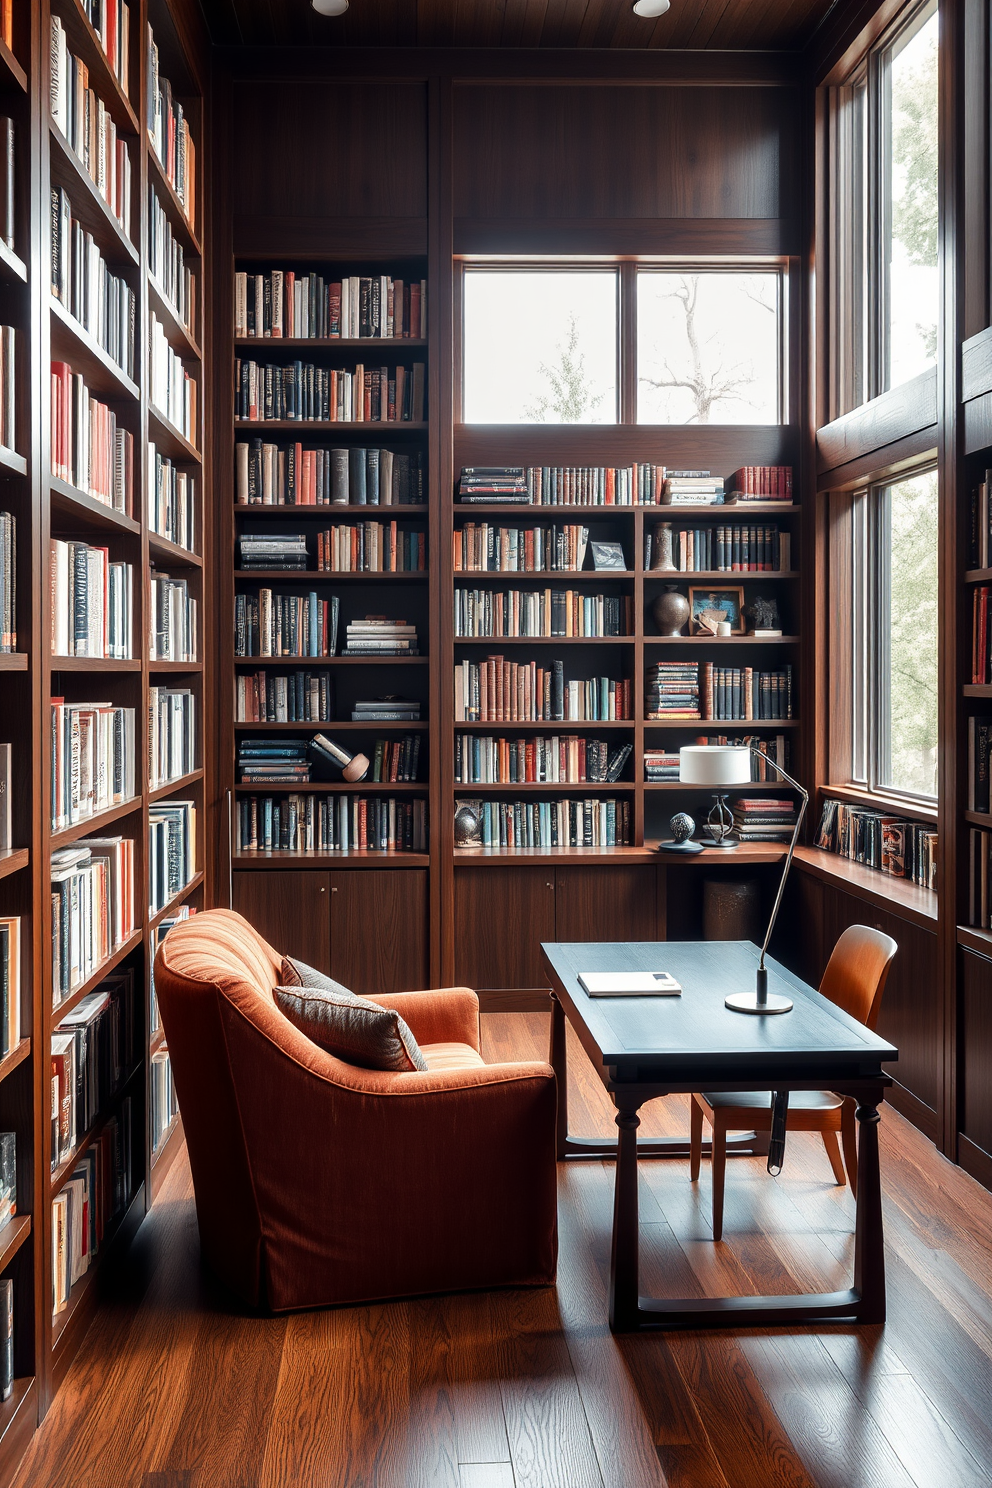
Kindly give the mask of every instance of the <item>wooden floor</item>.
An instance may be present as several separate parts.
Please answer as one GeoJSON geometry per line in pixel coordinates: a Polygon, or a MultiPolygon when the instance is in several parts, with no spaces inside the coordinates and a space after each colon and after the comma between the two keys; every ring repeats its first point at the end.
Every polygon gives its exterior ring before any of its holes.
{"type": "MultiPolygon", "coordinates": [[[[188,1166],[177,1161],[16,1480],[17,1488],[467,1488],[859,1488],[984,1488],[992,1484],[992,1198],[886,1107],[881,1132],[888,1249],[889,1321],[885,1327],[613,1339],[604,1322],[613,1172],[610,1164],[571,1165],[560,1171],[560,1266],[557,1290],[463,1295],[270,1319],[242,1315],[200,1269],[188,1166]]],[[[851,1271],[853,1206],[848,1190],[835,1188],[818,1138],[795,1135],[782,1178],[770,1180],[760,1159],[728,1163],[725,1241],[710,1241],[708,1173],[693,1188],[685,1161],[644,1162],[641,1169],[643,1273],[648,1289],[675,1294],[833,1289],[851,1271]]],[[[544,1015],[491,1014],[483,1018],[488,1058],[544,1056],[549,1022],[544,1015]]],[[[573,1130],[610,1131],[612,1110],[577,1046],[570,1055],[573,1130]]],[[[644,1134],[688,1130],[685,1103],[671,1098],[644,1111],[644,1134]]]]}

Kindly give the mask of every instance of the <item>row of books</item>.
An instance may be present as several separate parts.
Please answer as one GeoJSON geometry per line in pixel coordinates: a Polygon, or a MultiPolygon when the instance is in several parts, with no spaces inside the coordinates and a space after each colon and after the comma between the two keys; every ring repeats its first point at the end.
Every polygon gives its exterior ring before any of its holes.
{"type": "Polygon", "coordinates": [[[990,797],[990,744],[992,740],[992,718],[971,716],[968,720],[968,810],[987,814],[992,808],[990,797]]]}
{"type": "Polygon", "coordinates": [[[13,654],[17,649],[17,581],[16,517],[8,512],[0,512],[0,654],[13,654]]]}
{"type": "Polygon", "coordinates": [[[297,360],[287,366],[257,363],[253,360],[236,359],[235,380],[235,418],[250,421],[363,422],[423,422],[425,404],[425,363],[415,362],[410,366],[367,368],[359,362],[354,369],[330,369],[297,360]]]}
{"type": "MultiPolygon", "coordinates": [[[[0,1132],[0,1230],[6,1227],[17,1214],[17,1177],[16,1132],[0,1132]]],[[[3,1329],[0,1325],[0,1340],[3,1336],[3,1329]]],[[[4,1398],[0,1388],[0,1398],[4,1398]]]]}
{"type": "Polygon", "coordinates": [[[153,185],[149,184],[147,236],[149,271],[163,296],[171,306],[180,322],[191,336],[195,336],[194,316],[195,294],[194,274],[187,264],[183,247],[176,237],[168,214],[163,208],[153,185]]]}
{"type": "Polygon", "coordinates": [[[760,842],[764,841],[788,843],[794,834],[796,823],[796,807],[793,800],[770,797],[740,797],[733,804],[734,827],[738,838],[741,842],[760,842]]]}
{"type": "Polygon", "coordinates": [[[572,590],[548,589],[534,591],[458,589],[454,591],[454,620],[456,637],[614,637],[632,634],[634,617],[632,596],[593,594],[572,590]]]}
{"type": "Polygon", "coordinates": [[[148,805],[149,885],[149,910],[153,916],[166,906],[186,885],[196,872],[196,806],[192,800],[168,800],[148,805]]]}
{"type": "MultiPolygon", "coordinates": [[[[733,736],[721,735],[697,735],[691,742],[698,745],[742,747],[759,750],[759,755],[750,756],[751,780],[756,783],[774,782],[780,778],[774,765],[788,769],[789,753],[789,740],[781,734],[772,737],[751,735],[733,736]]],[[[644,777],[647,782],[679,782],[680,756],[679,748],[647,748],[644,753],[644,777]]]]}
{"type": "Polygon", "coordinates": [[[611,847],[631,844],[632,838],[632,809],[630,801],[612,798],[558,799],[533,801],[457,800],[456,808],[469,805],[479,819],[479,831],[482,847],[510,850],[517,848],[588,847],[611,847]]]}
{"type": "Polygon", "coordinates": [[[175,1088],[170,1054],[166,1045],[161,1045],[151,1057],[149,1072],[150,1101],[149,1110],[152,1149],[157,1152],[161,1146],[179,1112],[178,1097],[175,1088]]]}
{"type": "Polygon", "coordinates": [[[238,851],[292,851],[296,852],[401,851],[425,852],[427,848],[427,800],[402,800],[393,798],[344,795],[319,795],[310,794],[288,795],[281,798],[250,796],[237,799],[236,828],[238,851]]]}
{"type": "Polygon", "coordinates": [[[9,248],[15,252],[16,229],[17,179],[18,170],[16,154],[16,126],[14,121],[6,115],[0,115],[0,236],[9,248]]]}
{"type": "Polygon", "coordinates": [[[17,333],[14,327],[3,325],[0,329],[0,445],[11,450],[16,448],[17,433],[16,424],[16,361],[17,333]]]}
{"type": "Polygon", "coordinates": [[[618,781],[633,750],[630,742],[612,746],[605,740],[572,735],[513,739],[509,738],[456,733],[454,743],[454,777],[456,784],[577,783],[612,783],[618,781]]]}
{"type": "Polygon", "coordinates": [[[130,1202],[132,1190],[132,1154],[135,1141],[132,1097],[128,1096],[121,1103],[119,1112],[108,1119],[97,1138],[85,1152],[52,1202],[52,1304],[55,1315],[65,1310],[72,1287],[83,1278],[94,1260],[110,1226],[130,1202]]]}
{"type": "Polygon", "coordinates": [[[598,721],[623,720],[632,718],[632,682],[628,679],[612,679],[606,676],[565,680],[563,660],[555,659],[548,668],[532,662],[518,662],[496,654],[480,662],[465,661],[455,664],[455,722],[598,721]]]}
{"type": "Polygon", "coordinates": [[[414,734],[395,739],[377,739],[372,752],[370,778],[375,783],[412,783],[418,781],[421,746],[421,735],[414,734]]]}
{"type": "Polygon", "coordinates": [[[257,595],[236,595],[235,600],[235,655],[240,657],[263,656],[298,656],[326,657],[336,654],[338,620],[340,603],[337,595],[323,601],[313,591],[306,595],[274,594],[271,589],[262,588],[257,595]]]}
{"type": "Polygon", "coordinates": [[[51,18],[50,53],[50,102],[52,119],[128,237],[130,233],[131,209],[131,159],[125,141],[120,139],[111,113],[89,84],[89,68],[68,50],[67,37],[60,18],[53,14],[51,18]]]}
{"type": "Polygon", "coordinates": [[[299,275],[292,269],[275,269],[261,273],[236,272],[234,303],[235,334],[236,338],[356,339],[375,338],[426,338],[426,280],[410,282],[385,276],[346,276],[330,282],[315,272],[299,275]]]}
{"type": "Polygon", "coordinates": [[[824,804],[815,841],[815,846],[899,878],[906,878],[929,889],[936,889],[938,833],[929,826],[881,811],[828,799],[824,804]]]}
{"type": "Polygon", "coordinates": [[[426,572],[426,532],[402,527],[395,521],[388,524],[374,521],[351,525],[341,524],[318,533],[309,541],[306,533],[279,534],[266,531],[241,534],[237,542],[240,570],[266,570],[307,571],[313,546],[316,572],[426,572]]]}
{"type": "Polygon", "coordinates": [[[972,670],[971,683],[976,684],[986,684],[992,681],[992,608],[989,599],[992,588],[985,584],[973,586],[972,595],[972,670]]]}
{"type": "Polygon", "coordinates": [[[236,500],[239,504],[278,505],[376,505],[423,504],[425,499],[423,454],[419,451],[405,452],[374,448],[304,448],[299,442],[284,447],[257,438],[236,443],[236,500]]]}
{"type": "Polygon", "coordinates": [[[53,964],[53,1007],[58,1005],[94,973],[135,930],[134,881],[134,842],[128,837],[89,838],[51,853],[52,954],[53,964]]]}
{"type": "Polygon", "coordinates": [[[51,1104],[53,1124],[51,1159],[52,1172],[69,1159],[131,1072],[138,1056],[133,970],[126,969],[109,976],[54,1027],[51,1042],[51,1104]]]}
{"type": "Polygon", "coordinates": [[[82,0],[82,8],[96,33],[112,72],[119,83],[126,97],[129,93],[130,37],[130,8],[125,0],[82,0]]]}
{"type": "Polygon", "coordinates": [[[190,552],[196,552],[198,530],[196,500],[196,484],[194,474],[181,468],[171,459],[159,452],[154,443],[148,442],[150,483],[148,520],[150,527],[161,536],[190,552]]]}
{"type": "Polygon", "coordinates": [[[735,471],[726,481],[726,492],[738,500],[778,500],[791,503],[793,496],[793,470],[791,466],[772,465],[768,466],[744,466],[735,471]]]}
{"type": "Polygon", "coordinates": [[[686,505],[720,504],[724,498],[724,482],[722,478],[713,476],[711,472],[702,470],[687,470],[676,472],[670,472],[664,483],[662,498],[663,504],[686,505]]]}
{"type": "Polygon", "coordinates": [[[124,659],[131,658],[133,603],[132,569],[130,564],[110,560],[107,549],[90,546],[82,541],[52,539],[50,553],[51,649],[54,656],[124,659]]]}
{"type": "Polygon", "coordinates": [[[110,270],[94,238],[73,215],[69,197],[64,189],[52,187],[51,192],[51,293],[130,379],[135,376],[135,346],[136,300],[134,292],[124,278],[110,270]]]}
{"type": "Polygon", "coordinates": [[[578,571],[582,569],[588,546],[589,528],[578,524],[520,528],[469,522],[453,531],[453,567],[456,572],[478,571],[503,572],[578,571]]]}
{"type": "Polygon", "coordinates": [[[51,699],[51,831],[57,832],[131,799],[135,794],[135,710],[108,703],[68,702],[62,696],[51,699]]]}
{"type": "Polygon", "coordinates": [[[460,501],[479,504],[592,506],[662,504],[666,475],[665,466],[650,464],[638,464],[626,467],[464,467],[459,477],[458,494],[460,501]]]}
{"type": "Polygon", "coordinates": [[[725,667],[709,662],[660,662],[647,667],[645,704],[647,718],[656,720],[703,719],[731,721],[790,719],[792,715],[792,666],[765,672],[752,667],[725,667]]]}
{"type": "Polygon", "coordinates": [[[4,1057],[16,1047],[21,1038],[21,919],[16,916],[0,916],[0,1057],[4,1057]]]}
{"type": "MultiPolygon", "coordinates": [[[[791,569],[791,534],[773,525],[719,525],[696,529],[681,527],[672,532],[672,557],[676,570],[687,572],[762,572],[785,572],[791,569]]],[[[644,567],[649,571],[663,549],[660,532],[657,527],[645,533],[644,567]]]]}
{"type": "Polygon", "coordinates": [[[235,717],[237,722],[329,722],[335,717],[335,692],[334,681],[329,671],[298,671],[286,674],[276,674],[266,669],[255,673],[239,673],[235,680],[235,717]]]}
{"type": "Polygon", "coordinates": [[[395,695],[386,695],[370,700],[357,700],[350,715],[352,721],[366,724],[378,721],[403,722],[414,722],[419,720],[421,715],[421,705],[418,701],[395,695]]]}
{"type": "Polygon", "coordinates": [[[152,311],[149,320],[150,337],[149,394],[152,405],[192,444],[196,445],[197,411],[197,383],[187,371],[181,357],[170,344],[165,329],[152,311]]]}
{"type": "Polygon", "coordinates": [[[154,661],[195,662],[197,658],[198,602],[189,591],[189,581],[153,571],[150,576],[150,659],[154,661]]]}
{"type": "Polygon", "coordinates": [[[979,929],[992,929],[992,833],[986,829],[972,827],[969,836],[969,924],[979,929]]]}
{"type": "Polygon", "coordinates": [[[363,619],[347,623],[343,656],[365,656],[370,658],[394,656],[416,656],[420,655],[416,625],[400,620],[393,620],[375,616],[367,616],[363,619]]]}
{"type": "Polygon", "coordinates": [[[310,782],[310,759],[311,741],[306,739],[274,739],[245,736],[238,740],[237,768],[239,783],[243,785],[282,784],[290,788],[310,782]]]}
{"type": "Polygon", "coordinates": [[[147,38],[147,128],[150,141],[157,157],[184,210],[187,219],[192,225],[196,217],[196,159],[194,141],[181,103],[175,98],[169,81],[160,75],[158,49],[155,43],[152,27],[149,23],[147,38]]]}
{"type": "Polygon", "coordinates": [[[134,483],[134,436],[118,422],[116,413],[91,395],[82,375],[74,373],[68,363],[53,360],[51,374],[51,464],[53,475],[119,512],[132,516],[134,483]]]}
{"type": "Polygon", "coordinates": [[[196,770],[196,727],[197,707],[195,695],[187,688],[172,689],[166,686],[150,686],[148,690],[147,719],[148,779],[151,791],[196,770]]]}
{"type": "Polygon", "coordinates": [[[992,505],[989,494],[992,483],[992,471],[986,471],[984,480],[970,494],[970,517],[967,566],[972,569],[984,569],[989,567],[992,559],[992,505]]]}

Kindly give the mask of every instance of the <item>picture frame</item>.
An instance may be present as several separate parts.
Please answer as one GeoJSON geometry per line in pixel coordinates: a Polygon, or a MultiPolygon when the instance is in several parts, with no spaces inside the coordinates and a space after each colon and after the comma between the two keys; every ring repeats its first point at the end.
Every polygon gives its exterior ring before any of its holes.
{"type": "Polygon", "coordinates": [[[608,542],[592,541],[590,545],[594,569],[598,571],[626,571],[626,562],[622,544],[618,542],[608,542]]]}
{"type": "Polygon", "coordinates": [[[692,634],[716,634],[715,626],[718,620],[730,621],[732,635],[743,636],[746,632],[743,610],[744,606],[744,588],[739,585],[708,585],[704,586],[689,586],[690,623],[692,634]]]}

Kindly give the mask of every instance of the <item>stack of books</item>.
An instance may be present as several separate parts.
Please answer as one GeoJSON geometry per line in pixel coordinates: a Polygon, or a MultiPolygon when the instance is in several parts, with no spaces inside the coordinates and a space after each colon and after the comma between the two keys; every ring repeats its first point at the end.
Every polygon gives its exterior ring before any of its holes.
{"type": "Polygon", "coordinates": [[[703,718],[718,720],[783,720],[792,718],[792,665],[772,671],[763,671],[750,667],[725,667],[705,661],[701,667],[700,677],[703,718]]]}
{"type": "Polygon", "coordinates": [[[304,448],[300,442],[283,448],[258,437],[236,444],[236,499],[239,504],[284,505],[387,505],[424,503],[424,459],[421,451],[401,452],[386,449],[353,447],[349,449],[304,448]]]}
{"type": "Polygon", "coordinates": [[[189,593],[188,580],[174,579],[165,574],[153,573],[150,579],[151,623],[150,646],[150,660],[181,662],[195,662],[197,658],[197,600],[189,593]]]}
{"type": "Polygon", "coordinates": [[[391,783],[416,782],[418,775],[421,739],[419,735],[406,735],[396,740],[376,739],[370,778],[375,782],[391,783]]]}
{"type": "Polygon", "coordinates": [[[670,470],[663,486],[663,503],[667,505],[703,505],[718,504],[724,500],[724,482],[722,478],[713,476],[710,471],[696,470],[670,470]]]}
{"type": "Polygon", "coordinates": [[[354,525],[341,524],[317,534],[317,571],[344,572],[422,572],[426,570],[426,532],[400,528],[396,520],[389,523],[369,521],[354,525]]]}
{"type": "Polygon", "coordinates": [[[298,671],[287,674],[273,674],[264,670],[254,674],[239,674],[236,679],[236,721],[260,723],[311,722],[328,722],[334,717],[335,699],[334,683],[329,671],[310,672],[298,671]]]}
{"type": "Polygon", "coordinates": [[[726,482],[726,499],[732,502],[759,501],[772,501],[791,502],[793,498],[793,471],[791,466],[745,466],[735,471],[726,482]]]}
{"type": "Polygon", "coordinates": [[[196,806],[192,800],[169,800],[148,806],[149,857],[149,912],[154,915],[184,888],[195,873],[196,849],[196,806]]]}
{"type": "Polygon", "coordinates": [[[235,655],[240,656],[298,656],[327,657],[336,654],[339,603],[337,595],[323,601],[314,590],[307,595],[273,594],[272,589],[262,588],[257,595],[237,595],[235,599],[235,655]]]}
{"type": "Polygon", "coordinates": [[[700,710],[699,664],[690,662],[661,662],[647,667],[646,718],[659,720],[698,719],[702,716],[700,710]]]}
{"type": "Polygon", "coordinates": [[[456,589],[454,597],[455,635],[461,637],[531,636],[536,637],[617,637],[633,633],[633,600],[632,596],[593,594],[572,590],[547,590],[456,589]]]}
{"type": "Polygon", "coordinates": [[[679,781],[680,755],[678,750],[672,751],[661,749],[650,749],[644,751],[644,770],[645,780],[650,783],[659,782],[675,782],[679,781]]]}
{"type": "Polygon", "coordinates": [[[349,622],[346,631],[346,643],[342,655],[374,657],[397,656],[418,656],[419,652],[416,626],[401,620],[393,620],[380,616],[367,616],[362,620],[349,622]]]}
{"type": "Polygon", "coordinates": [[[149,442],[149,524],[155,532],[190,552],[196,551],[196,528],[194,497],[195,484],[193,474],[180,469],[170,459],[157,451],[154,443],[149,442]]]}
{"type": "MultiPolygon", "coordinates": [[[[50,41],[50,102],[52,119],[75,154],[100,195],[124,230],[125,235],[130,236],[131,204],[131,160],[125,141],[118,138],[114,119],[102,100],[89,85],[89,67],[68,50],[66,32],[59,17],[52,15],[50,41]]],[[[97,10],[110,7],[86,6],[87,17],[97,10]]]]}
{"type": "Polygon", "coordinates": [[[557,658],[547,667],[494,655],[479,663],[467,661],[455,665],[455,721],[474,722],[624,720],[632,717],[632,684],[630,679],[613,679],[604,676],[570,680],[564,678],[563,661],[557,658]]]}
{"type": "Polygon", "coordinates": [[[193,323],[194,281],[192,272],[186,265],[184,251],[174,233],[170,219],[161,205],[154,187],[149,183],[148,194],[148,268],[162,294],[172,307],[181,323],[195,340],[195,327],[193,323]]]}
{"type": "Polygon", "coordinates": [[[245,737],[238,742],[238,766],[241,785],[270,784],[283,784],[292,789],[311,780],[307,740],[275,742],[262,738],[245,737]]]}
{"type": "Polygon", "coordinates": [[[16,449],[16,370],[15,349],[17,334],[15,328],[4,324],[0,329],[0,445],[8,449],[16,449]]]}
{"type": "Polygon", "coordinates": [[[149,391],[150,401],[172,426],[178,430],[190,444],[196,444],[197,414],[197,383],[185,367],[182,359],[169,342],[165,328],[152,311],[149,318],[150,355],[149,360],[149,391]]]}
{"type": "Polygon", "coordinates": [[[778,841],[789,843],[796,825],[796,808],[793,800],[765,797],[751,798],[743,797],[735,801],[733,811],[736,831],[741,842],[778,841]]]}
{"type": "Polygon", "coordinates": [[[992,606],[989,602],[990,585],[975,585],[972,591],[972,684],[983,685],[992,681],[992,617],[992,606]]]}
{"type": "Polygon", "coordinates": [[[392,371],[386,366],[369,369],[360,363],[351,369],[331,369],[298,360],[286,367],[236,358],[235,389],[235,417],[241,420],[258,421],[359,422],[422,422],[425,415],[425,363],[415,361],[410,368],[399,364],[392,371]]]}
{"type": "Polygon", "coordinates": [[[108,702],[67,703],[63,696],[51,699],[51,819],[53,832],[57,832],[132,798],[135,793],[135,709],[116,706],[108,702]]]}
{"type": "Polygon", "coordinates": [[[92,397],[81,374],[74,374],[68,363],[54,360],[51,365],[51,467],[53,475],[118,511],[132,515],[134,438],[130,431],[118,426],[116,416],[107,405],[92,397]]]}
{"type": "Polygon", "coordinates": [[[0,919],[0,1057],[4,1057],[16,1047],[21,1037],[20,1013],[21,995],[20,965],[21,925],[20,917],[7,916],[0,919]]]}
{"type": "Polygon", "coordinates": [[[16,541],[16,518],[12,513],[0,512],[0,654],[12,654],[17,648],[16,583],[17,564],[16,541]]]}
{"type": "Polygon", "coordinates": [[[545,527],[498,527],[491,524],[469,522],[453,532],[453,566],[456,572],[475,571],[504,572],[577,571],[582,569],[588,545],[589,529],[579,524],[545,527]]]}
{"type": "Polygon", "coordinates": [[[572,847],[612,847],[630,844],[633,815],[631,801],[600,797],[577,800],[559,797],[552,800],[503,801],[490,800],[470,802],[479,816],[482,847],[502,849],[572,847]]]}
{"type": "Polygon", "coordinates": [[[464,502],[488,504],[515,504],[528,503],[530,499],[524,467],[466,467],[461,470],[458,491],[459,499],[464,502]]]}
{"type": "Polygon", "coordinates": [[[235,273],[235,336],[239,338],[352,339],[426,338],[426,280],[406,281],[388,276],[347,276],[332,282],[313,272],[299,276],[293,269],[274,269],[265,274],[235,273]]]}
{"type": "Polygon", "coordinates": [[[455,734],[455,783],[511,784],[518,783],[615,783],[632,751],[632,745],[627,743],[611,748],[607,741],[572,735],[514,739],[489,736],[455,734]]]}
{"type": "Polygon", "coordinates": [[[90,838],[51,853],[51,878],[53,978],[53,1007],[57,1005],[80,985],[134,932],[134,842],[126,837],[90,838]]]}
{"type": "Polygon", "coordinates": [[[118,659],[130,659],[131,649],[133,589],[131,565],[110,561],[107,549],[89,546],[84,542],[53,539],[50,552],[51,647],[52,655],[118,659]]]}
{"type": "MultiPolygon", "coordinates": [[[[835,800],[826,800],[814,845],[899,878],[907,878],[924,887],[936,889],[937,853],[937,833],[929,826],[876,810],[859,807],[835,800]]],[[[976,866],[976,834],[972,831],[972,887],[978,882],[974,874],[976,866]]],[[[987,921],[973,919],[971,923],[989,925],[987,921]]]]}
{"type": "Polygon", "coordinates": [[[242,570],[260,569],[266,570],[306,571],[308,559],[306,535],[299,533],[295,534],[247,533],[241,535],[238,540],[240,566],[242,570]]]}
{"type": "Polygon", "coordinates": [[[69,1155],[88,1132],[132,1068],[135,1057],[134,1001],[133,973],[126,971],[106,980],[65,1017],[61,1019],[53,1033],[53,1109],[56,1103],[54,1080],[58,1078],[59,1138],[57,1146],[53,1143],[51,1165],[53,1169],[69,1155]]]}
{"type": "Polygon", "coordinates": [[[135,375],[135,336],[136,302],[134,293],[124,278],[111,272],[93,237],[72,214],[69,198],[64,189],[52,187],[51,195],[51,293],[130,379],[135,375]]]}
{"type": "Polygon", "coordinates": [[[154,150],[191,224],[195,222],[196,192],[195,148],[188,122],[185,117],[183,106],[178,100],[168,80],[159,74],[159,53],[150,24],[147,39],[147,82],[148,104],[147,129],[154,150]]]}
{"type": "Polygon", "coordinates": [[[992,471],[986,471],[984,481],[970,493],[970,521],[968,547],[968,567],[972,569],[983,569],[989,567],[992,554],[992,504],[989,499],[989,492],[992,485],[992,471]]]}
{"type": "Polygon", "coordinates": [[[65,1310],[71,1289],[87,1272],[103,1241],[106,1228],[131,1199],[132,1145],[132,1100],[129,1095],[122,1101],[119,1113],[108,1120],[80,1160],[59,1193],[52,1201],[52,1304],[55,1314],[65,1310]]]}
{"type": "Polygon", "coordinates": [[[165,686],[150,686],[148,692],[148,715],[147,719],[149,786],[151,790],[196,770],[196,698],[190,689],[171,689],[165,686]]]}
{"type": "Polygon", "coordinates": [[[358,701],[354,704],[351,715],[352,721],[369,723],[377,721],[408,722],[420,721],[421,715],[421,702],[396,696],[389,695],[370,700],[358,701]]]}
{"type": "Polygon", "coordinates": [[[990,746],[992,742],[992,718],[969,716],[968,724],[968,810],[987,814],[990,810],[990,746]]]}

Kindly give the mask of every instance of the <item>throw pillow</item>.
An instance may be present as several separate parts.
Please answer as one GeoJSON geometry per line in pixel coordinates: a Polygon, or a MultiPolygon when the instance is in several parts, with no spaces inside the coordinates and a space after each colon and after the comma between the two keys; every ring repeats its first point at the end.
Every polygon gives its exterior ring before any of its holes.
{"type": "Polygon", "coordinates": [[[357,996],[352,991],[339,982],[297,958],[291,957],[283,957],[281,969],[281,985],[291,988],[296,987],[333,992],[351,997],[357,996]]]}
{"type": "Polygon", "coordinates": [[[289,1020],[314,1043],[344,1061],[359,1067],[396,1072],[426,1070],[428,1066],[409,1027],[396,1011],[383,1008],[351,993],[291,986],[274,988],[275,1003],[289,1020]]]}

